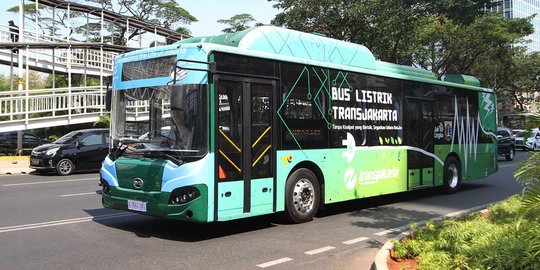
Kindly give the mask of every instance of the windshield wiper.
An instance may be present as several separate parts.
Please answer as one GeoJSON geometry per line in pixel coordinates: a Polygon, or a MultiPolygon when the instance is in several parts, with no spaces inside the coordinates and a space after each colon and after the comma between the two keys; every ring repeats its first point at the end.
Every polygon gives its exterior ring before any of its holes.
{"type": "MultiPolygon", "coordinates": [[[[179,154],[178,157],[175,157],[171,155],[166,153],[165,151],[169,151],[170,150],[154,149],[144,149],[136,152],[151,153],[158,153],[160,156],[161,157],[171,161],[177,165],[181,165],[184,163],[182,159],[181,159],[179,154]]],[[[177,153],[176,151],[173,152],[177,153]]]]}

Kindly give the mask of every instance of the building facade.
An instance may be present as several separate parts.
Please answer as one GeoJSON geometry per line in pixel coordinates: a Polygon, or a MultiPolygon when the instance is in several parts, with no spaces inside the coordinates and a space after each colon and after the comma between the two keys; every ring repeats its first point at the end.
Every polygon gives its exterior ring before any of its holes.
{"type": "Polygon", "coordinates": [[[531,23],[532,23],[536,32],[526,38],[530,40],[527,46],[530,52],[540,51],[540,0],[507,0],[499,1],[495,0],[494,2],[501,2],[501,4],[493,8],[496,11],[502,14],[506,19],[513,18],[524,18],[536,14],[536,16],[532,19],[531,23]]]}

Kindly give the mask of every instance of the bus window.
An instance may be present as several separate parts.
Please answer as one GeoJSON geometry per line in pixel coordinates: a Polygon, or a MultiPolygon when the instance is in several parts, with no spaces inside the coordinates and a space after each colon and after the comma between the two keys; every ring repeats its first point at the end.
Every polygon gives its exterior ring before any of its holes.
{"type": "Polygon", "coordinates": [[[252,151],[251,149],[252,161],[251,178],[258,178],[271,177],[271,169],[272,153],[271,149],[272,145],[271,106],[271,96],[272,86],[263,84],[252,84],[251,95],[251,118],[252,122],[251,131],[251,137],[252,151]]]}
{"type": "Polygon", "coordinates": [[[220,180],[238,180],[243,178],[242,171],[242,112],[242,82],[220,81],[218,87],[218,97],[219,101],[218,114],[218,149],[219,153],[218,162],[219,173],[220,180]]]}

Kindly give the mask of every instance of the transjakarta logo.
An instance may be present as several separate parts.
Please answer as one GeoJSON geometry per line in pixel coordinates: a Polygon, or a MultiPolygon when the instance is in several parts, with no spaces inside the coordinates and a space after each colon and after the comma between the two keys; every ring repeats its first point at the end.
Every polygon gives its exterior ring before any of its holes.
{"type": "Polygon", "coordinates": [[[383,169],[370,171],[366,171],[360,170],[356,175],[353,168],[348,168],[345,172],[344,179],[347,190],[353,190],[356,184],[360,185],[377,184],[379,180],[391,178],[397,178],[399,174],[399,170],[397,168],[389,169],[383,169]]]}
{"type": "Polygon", "coordinates": [[[357,184],[362,185],[377,184],[379,180],[393,178],[397,178],[399,175],[399,169],[395,168],[370,170],[369,171],[361,170],[356,172],[355,168],[349,165],[354,160],[357,149],[353,135],[351,133],[347,133],[347,139],[342,141],[342,145],[347,147],[342,155],[346,160],[346,161],[349,166],[345,171],[344,176],[344,181],[346,189],[350,190],[354,189],[357,184]]]}

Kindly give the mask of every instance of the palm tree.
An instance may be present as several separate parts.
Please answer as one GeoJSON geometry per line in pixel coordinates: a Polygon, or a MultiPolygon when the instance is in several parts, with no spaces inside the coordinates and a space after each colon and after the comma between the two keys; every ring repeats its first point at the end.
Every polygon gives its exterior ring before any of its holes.
{"type": "Polygon", "coordinates": [[[110,127],[110,114],[106,113],[108,114],[101,115],[95,123],[94,121],[94,127],[110,127]]]}

